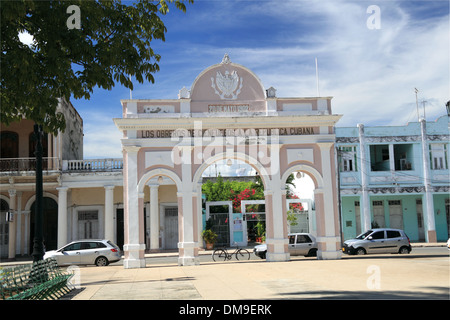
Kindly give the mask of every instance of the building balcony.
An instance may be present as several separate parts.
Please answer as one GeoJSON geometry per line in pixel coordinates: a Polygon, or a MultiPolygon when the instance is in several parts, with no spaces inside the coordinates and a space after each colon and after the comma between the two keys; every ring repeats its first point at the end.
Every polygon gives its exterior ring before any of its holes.
{"type": "Polygon", "coordinates": [[[73,160],[62,160],[62,172],[102,172],[121,171],[123,168],[123,158],[117,158],[111,159],[95,159],[73,160]]]}
{"type": "MultiPolygon", "coordinates": [[[[32,172],[36,171],[36,158],[2,158],[0,161],[0,173],[7,173],[13,175],[17,175],[23,173],[32,172]]],[[[43,157],[42,161],[43,171],[56,171],[60,170],[60,162],[58,158],[54,157],[43,157]]]]}
{"type": "MultiPolygon", "coordinates": [[[[104,172],[121,171],[123,168],[123,158],[111,159],[98,159],[76,160],[61,160],[56,157],[44,157],[42,161],[44,173],[55,172],[104,172]]],[[[0,172],[2,176],[9,175],[24,175],[35,174],[36,168],[36,158],[4,158],[0,160],[0,172]]]]}

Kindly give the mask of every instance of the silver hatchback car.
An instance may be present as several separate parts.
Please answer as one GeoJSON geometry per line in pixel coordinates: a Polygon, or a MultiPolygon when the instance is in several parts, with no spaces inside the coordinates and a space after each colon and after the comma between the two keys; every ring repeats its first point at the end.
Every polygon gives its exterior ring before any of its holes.
{"type": "Polygon", "coordinates": [[[409,239],[403,230],[386,228],[374,228],[358,236],[354,239],[348,240],[345,241],[342,249],[344,253],[361,255],[375,253],[394,253],[407,254],[411,252],[412,248],[409,239]]]}
{"type": "Polygon", "coordinates": [[[87,240],[81,240],[72,242],[57,250],[45,252],[44,259],[51,258],[56,259],[58,265],[87,265],[92,264],[98,266],[107,266],[109,263],[119,261],[121,258],[120,248],[109,240],[97,240],[89,239],[87,240]]]}

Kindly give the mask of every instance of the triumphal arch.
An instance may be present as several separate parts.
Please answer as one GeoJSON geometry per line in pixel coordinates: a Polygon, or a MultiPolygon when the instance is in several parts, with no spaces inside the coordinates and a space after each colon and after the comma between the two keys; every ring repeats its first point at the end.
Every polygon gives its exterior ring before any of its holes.
{"type": "Polygon", "coordinates": [[[335,141],[334,126],[341,116],[332,114],[331,97],[280,98],[273,87],[266,89],[256,75],[246,67],[231,62],[229,56],[225,55],[222,62],[207,68],[199,74],[189,90],[184,88],[179,91],[178,99],[138,99],[122,100],[123,117],[113,120],[123,135],[122,144],[123,150],[125,254],[124,268],[145,268],[144,250],[155,250],[169,244],[169,226],[163,224],[162,202],[166,201],[176,209],[165,216],[174,218],[177,225],[175,243],[178,249],[180,265],[194,265],[199,263],[198,253],[201,246],[202,216],[201,190],[202,174],[208,166],[222,159],[237,159],[251,165],[261,177],[265,190],[267,261],[289,261],[286,214],[287,210],[285,183],[291,173],[304,172],[313,179],[315,186],[315,204],[318,250],[318,259],[340,259],[340,232],[335,159],[335,141]],[[166,181],[170,181],[172,188],[165,188],[166,181]],[[165,200],[171,193],[174,200],[165,200]]]}

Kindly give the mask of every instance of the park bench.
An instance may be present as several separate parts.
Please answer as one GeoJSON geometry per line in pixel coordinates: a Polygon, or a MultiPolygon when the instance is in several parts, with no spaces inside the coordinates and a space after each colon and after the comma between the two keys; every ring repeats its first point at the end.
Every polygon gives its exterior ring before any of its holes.
{"type": "Polygon", "coordinates": [[[24,264],[0,269],[0,298],[4,300],[54,300],[60,298],[72,290],[68,285],[69,279],[74,275],[64,271],[59,268],[55,259],[48,259],[35,262],[31,264],[24,264]]]}

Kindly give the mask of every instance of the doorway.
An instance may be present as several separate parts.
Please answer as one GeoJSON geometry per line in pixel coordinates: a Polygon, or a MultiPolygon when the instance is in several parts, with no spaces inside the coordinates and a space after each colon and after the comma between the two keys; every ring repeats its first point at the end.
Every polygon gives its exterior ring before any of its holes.
{"type": "MultiPolygon", "coordinates": [[[[44,246],[46,251],[52,250],[56,250],[57,248],[58,207],[57,201],[47,197],[43,197],[43,232],[44,246]]],[[[34,202],[31,207],[30,222],[30,247],[33,251],[34,234],[35,226],[35,222],[36,202],[34,202]]]]}
{"type": "Polygon", "coordinates": [[[178,207],[165,207],[164,212],[164,249],[177,249],[179,240],[178,239],[178,207]]]}
{"type": "Polygon", "coordinates": [[[396,229],[403,229],[403,216],[401,200],[389,200],[389,205],[390,223],[390,227],[396,229]]]}

